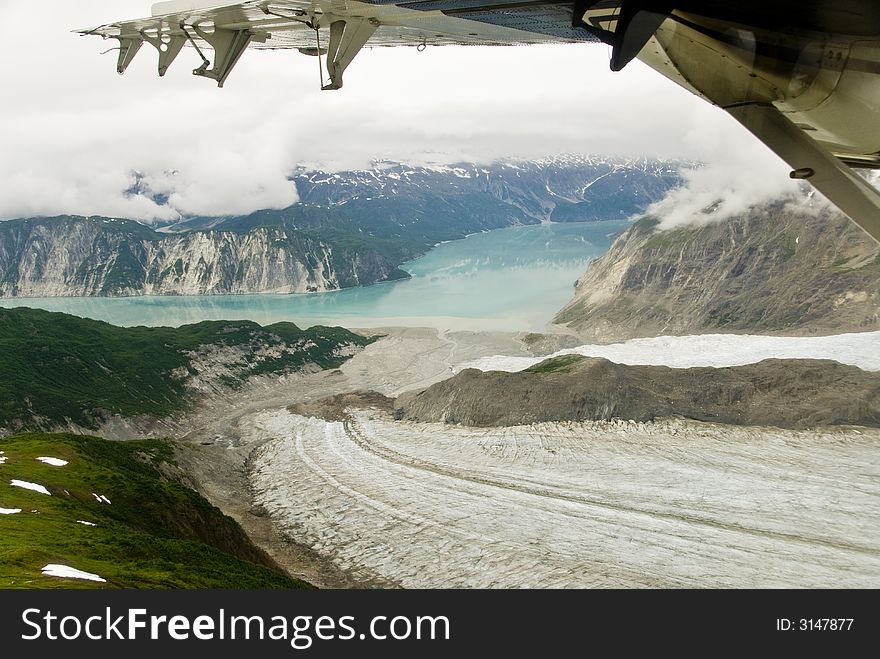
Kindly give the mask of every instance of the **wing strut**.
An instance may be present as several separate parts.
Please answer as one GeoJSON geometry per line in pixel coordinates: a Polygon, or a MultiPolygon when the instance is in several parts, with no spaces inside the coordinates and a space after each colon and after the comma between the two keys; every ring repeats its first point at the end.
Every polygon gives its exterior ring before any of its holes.
{"type": "Polygon", "coordinates": [[[143,39],[155,47],[159,54],[158,74],[162,78],[181,51],[187,40],[186,36],[178,35],[157,34],[156,36],[151,36],[145,31],[141,29],[140,33],[143,39]]]}
{"type": "Polygon", "coordinates": [[[245,50],[252,41],[265,42],[270,36],[264,32],[254,32],[248,29],[236,30],[216,28],[209,33],[198,24],[197,22],[191,26],[201,39],[210,44],[214,51],[214,64],[209,70],[207,60],[198,68],[193,71],[194,75],[205,77],[217,81],[219,87],[223,87],[227,78],[245,50]]]}
{"type": "Polygon", "coordinates": [[[869,235],[880,243],[880,192],[866,181],[853,172],[849,167],[810,137],[772,105],[750,103],[724,108],[727,112],[769,147],[793,168],[792,177],[806,179],[818,190],[845,213],[869,235]]]}
{"type": "Polygon", "coordinates": [[[327,55],[327,68],[330,79],[330,83],[322,87],[323,90],[335,90],[343,87],[343,73],[370,38],[375,32],[379,24],[375,19],[356,19],[336,20],[330,24],[330,37],[327,55]]]}
{"type": "Polygon", "coordinates": [[[143,39],[139,37],[114,37],[119,41],[120,45],[117,67],[117,71],[120,75],[124,74],[126,70],[136,56],[143,44],[143,39]]]}

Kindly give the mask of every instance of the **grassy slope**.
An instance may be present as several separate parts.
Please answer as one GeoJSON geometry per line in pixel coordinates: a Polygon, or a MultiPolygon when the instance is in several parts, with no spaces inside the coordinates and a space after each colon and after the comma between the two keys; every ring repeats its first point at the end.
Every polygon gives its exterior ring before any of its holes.
{"type": "Polygon", "coordinates": [[[190,365],[185,353],[202,345],[255,346],[292,345],[303,340],[313,343],[285,351],[280,357],[260,362],[242,373],[242,377],[264,373],[279,373],[311,363],[327,368],[336,367],[346,359],[331,354],[342,343],[365,345],[369,340],[340,328],[314,327],[303,330],[288,322],[264,327],[248,321],[209,321],[177,328],[118,327],[102,322],[26,308],[0,309],[0,426],[26,428],[50,427],[67,419],[81,426],[95,428],[104,411],[124,416],[145,415],[164,416],[188,406],[184,379],[171,377],[172,370],[190,365]],[[41,427],[30,422],[35,417],[45,420],[41,427]]]}
{"type": "Polygon", "coordinates": [[[584,357],[580,355],[563,355],[558,357],[548,359],[524,370],[525,372],[532,373],[543,373],[562,372],[566,373],[571,372],[572,368],[584,360],[584,357]]]}
{"type": "Polygon", "coordinates": [[[269,559],[248,540],[241,528],[194,491],[164,477],[156,466],[164,463],[164,471],[172,470],[173,448],[169,441],[110,442],[102,439],[70,435],[29,434],[0,439],[0,450],[8,460],[0,466],[0,508],[22,508],[22,513],[0,516],[0,588],[287,588],[308,586],[271,568],[269,559]],[[107,583],[48,577],[41,575],[43,565],[58,563],[103,576],[107,583]],[[12,478],[45,485],[51,496],[9,485],[12,478]],[[54,467],[35,460],[42,455],[70,461],[65,467],[54,467]],[[98,503],[92,493],[104,494],[112,504],[98,503]],[[77,519],[96,523],[95,527],[78,524],[77,519]]]}

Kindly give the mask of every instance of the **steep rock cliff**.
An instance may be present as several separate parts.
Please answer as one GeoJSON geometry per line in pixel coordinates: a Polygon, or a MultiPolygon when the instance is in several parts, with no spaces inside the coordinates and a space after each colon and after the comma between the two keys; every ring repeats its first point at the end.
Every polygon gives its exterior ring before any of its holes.
{"type": "Polygon", "coordinates": [[[757,209],[729,221],[658,231],[656,219],[644,218],[619,237],[606,254],[592,262],[577,284],[574,298],[553,321],[569,326],[588,341],[607,342],[647,336],[717,332],[805,335],[880,329],[880,259],[878,245],[837,211],[779,204],[757,209]]]}
{"type": "Polygon", "coordinates": [[[337,248],[286,227],[257,227],[245,233],[217,230],[195,231],[178,234],[161,234],[136,222],[104,218],[61,217],[37,220],[23,220],[0,223],[0,296],[32,297],[231,294],[256,292],[293,293],[330,290],[383,280],[396,271],[395,264],[373,250],[337,248]]]}

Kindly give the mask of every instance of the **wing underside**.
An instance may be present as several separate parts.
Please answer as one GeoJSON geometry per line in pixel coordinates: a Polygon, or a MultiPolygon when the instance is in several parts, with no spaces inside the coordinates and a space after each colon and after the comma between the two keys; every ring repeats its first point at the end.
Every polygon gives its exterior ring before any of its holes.
{"type": "Polygon", "coordinates": [[[253,0],[244,3],[216,6],[216,0],[175,0],[154,5],[152,17],[114,23],[78,31],[85,35],[95,35],[120,42],[117,71],[123,74],[146,42],[158,51],[158,73],[163,76],[186,45],[196,49],[203,62],[193,73],[216,80],[221,87],[245,49],[297,49],[307,55],[327,55],[327,68],[331,79],[326,89],[340,89],[344,70],[367,43],[371,46],[486,45],[500,46],[595,41],[595,36],[572,26],[572,11],[569,5],[543,2],[526,2],[494,6],[482,0],[422,0],[401,4],[380,0],[253,0]]]}
{"type": "Polygon", "coordinates": [[[118,39],[137,39],[147,35],[160,36],[166,41],[175,37],[187,38],[187,31],[201,47],[212,46],[202,35],[193,34],[193,26],[234,31],[245,30],[266,35],[266,39],[250,44],[254,48],[277,49],[307,49],[315,46],[315,28],[324,28],[338,20],[368,20],[377,27],[370,41],[370,46],[467,45],[517,45],[595,41],[595,37],[571,27],[571,7],[563,4],[523,3],[501,9],[491,9],[491,3],[481,2],[482,10],[472,12],[465,2],[414,2],[402,5],[389,3],[329,0],[277,0],[270,2],[260,1],[240,4],[199,8],[199,2],[170,2],[157,4],[151,17],[114,23],[77,31],[82,34],[118,39]]]}

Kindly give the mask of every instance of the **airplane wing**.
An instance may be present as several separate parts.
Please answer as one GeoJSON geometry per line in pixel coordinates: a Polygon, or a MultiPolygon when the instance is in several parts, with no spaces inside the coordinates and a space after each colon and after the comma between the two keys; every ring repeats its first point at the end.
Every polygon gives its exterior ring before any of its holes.
{"type": "Polygon", "coordinates": [[[851,168],[880,168],[880,5],[873,0],[578,0],[566,3],[544,0],[261,0],[224,4],[219,0],[173,0],[154,4],[150,18],[130,20],[78,31],[83,34],[119,41],[118,72],[123,73],[146,42],[157,51],[159,76],[164,74],[186,45],[197,51],[203,63],[192,73],[214,80],[222,87],[246,48],[295,48],[304,54],[325,57],[329,81],[322,80],[322,89],[341,89],[345,70],[364,46],[511,45],[597,41],[611,46],[611,69],[620,70],[636,57],[693,93],[727,111],[792,166],[792,177],[808,180],[880,243],[880,194],[851,168]]]}
{"type": "Polygon", "coordinates": [[[158,51],[160,77],[164,74],[185,46],[192,46],[202,56],[202,65],[193,74],[216,80],[221,88],[246,47],[273,49],[294,48],[307,55],[326,55],[330,81],[324,89],[341,89],[343,72],[368,41],[371,46],[484,45],[517,45],[597,41],[596,36],[572,26],[572,8],[564,4],[525,3],[502,13],[490,11],[476,12],[476,20],[462,20],[443,13],[454,5],[480,5],[472,0],[431,0],[397,4],[388,0],[259,0],[218,6],[217,0],[174,0],[155,4],[150,18],[120,22],[78,31],[85,35],[96,35],[116,40],[121,44],[116,71],[123,73],[146,42],[158,51]],[[214,63],[207,57],[211,49],[214,53],[214,63]]]}

